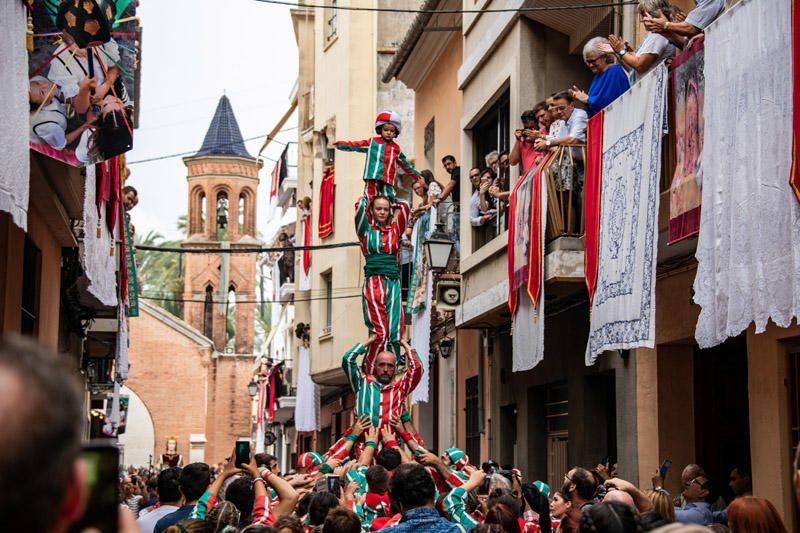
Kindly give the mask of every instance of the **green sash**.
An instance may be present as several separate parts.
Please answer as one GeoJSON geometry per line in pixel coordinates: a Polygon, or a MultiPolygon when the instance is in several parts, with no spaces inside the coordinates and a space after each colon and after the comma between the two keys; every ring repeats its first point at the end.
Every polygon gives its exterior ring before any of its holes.
{"type": "Polygon", "coordinates": [[[366,261],[364,269],[365,277],[377,275],[385,277],[392,280],[398,280],[400,277],[400,271],[396,255],[392,254],[371,254],[366,256],[366,261]]]}

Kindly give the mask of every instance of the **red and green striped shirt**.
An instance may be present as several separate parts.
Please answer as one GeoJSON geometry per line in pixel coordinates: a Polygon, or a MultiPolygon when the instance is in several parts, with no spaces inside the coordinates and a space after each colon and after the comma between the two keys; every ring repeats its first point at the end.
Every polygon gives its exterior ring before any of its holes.
{"type": "Polygon", "coordinates": [[[393,203],[392,207],[396,215],[392,223],[385,226],[374,225],[367,208],[370,199],[363,195],[356,203],[355,216],[355,224],[356,232],[361,243],[362,252],[365,256],[375,254],[398,254],[400,250],[400,243],[402,235],[406,228],[409,217],[410,208],[407,202],[400,200],[393,203]]]}
{"type": "Polygon", "coordinates": [[[357,359],[368,351],[360,342],[344,355],[342,365],[351,387],[356,394],[356,416],[368,416],[373,426],[378,427],[390,424],[391,418],[395,416],[399,417],[404,412],[406,397],[414,390],[421,380],[423,370],[418,356],[413,349],[407,354],[407,368],[402,377],[387,385],[381,385],[373,375],[369,375],[363,370],[357,359]]]}
{"type": "Polygon", "coordinates": [[[393,187],[396,180],[396,169],[398,165],[407,173],[421,179],[420,172],[411,165],[397,143],[393,141],[386,141],[379,136],[370,139],[358,141],[339,141],[335,145],[338,150],[359,152],[367,154],[363,177],[365,181],[374,180],[381,181],[393,187]]]}

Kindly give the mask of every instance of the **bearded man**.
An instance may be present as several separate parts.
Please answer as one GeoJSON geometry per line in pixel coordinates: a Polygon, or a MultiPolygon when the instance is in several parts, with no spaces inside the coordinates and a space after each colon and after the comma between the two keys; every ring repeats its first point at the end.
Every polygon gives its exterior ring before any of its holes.
{"type": "Polygon", "coordinates": [[[393,417],[399,417],[405,410],[405,400],[420,382],[423,370],[418,355],[405,340],[399,341],[406,355],[407,367],[405,371],[398,373],[395,353],[388,351],[380,351],[375,358],[373,373],[368,374],[357,359],[366,353],[369,345],[378,337],[373,333],[364,343],[357,344],[344,355],[342,365],[351,387],[356,394],[356,417],[368,417],[372,425],[377,428],[390,425],[393,417]]]}

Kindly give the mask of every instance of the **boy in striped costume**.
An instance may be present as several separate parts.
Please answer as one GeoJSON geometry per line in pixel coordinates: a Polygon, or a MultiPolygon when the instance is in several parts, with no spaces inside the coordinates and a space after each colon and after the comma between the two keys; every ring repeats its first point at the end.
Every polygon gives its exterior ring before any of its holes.
{"type": "Polygon", "coordinates": [[[367,373],[358,362],[359,357],[366,353],[367,347],[375,341],[377,337],[373,332],[365,343],[358,343],[344,355],[342,365],[351,387],[356,394],[356,417],[367,416],[374,427],[379,428],[385,425],[390,425],[392,418],[400,415],[405,409],[405,399],[416,388],[422,376],[422,366],[416,353],[405,340],[399,341],[406,353],[407,367],[403,374],[396,375],[396,355],[389,351],[381,351],[376,356],[374,373],[367,373]]]}
{"type": "Polygon", "coordinates": [[[378,195],[387,196],[393,203],[395,200],[394,185],[396,181],[396,167],[400,166],[405,172],[414,176],[418,180],[422,179],[419,171],[409,164],[405,155],[394,140],[400,134],[401,122],[399,115],[392,111],[384,111],[377,116],[375,124],[375,131],[379,135],[370,139],[358,141],[341,141],[334,143],[338,150],[359,152],[367,154],[363,177],[365,184],[365,195],[371,200],[378,195]]]}
{"type": "Polygon", "coordinates": [[[405,363],[399,348],[400,339],[403,335],[404,317],[402,310],[400,271],[398,260],[401,238],[407,224],[410,210],[407,202],[398,200],[393,203],[385,196],[379,195],[370,200],[366,195],[360,198],[355,207],[355,226],[365,260],[364,274],[365,278],[362,290],[362,303],[365,324],[370,332],[376,334],[377,340],[370,348],[364,363],[366,372],[372,374],[375,357],[380,349],[386,349],[394,353],[401,366],[405,363]],[[392,210],[397,214],[392,221],[392,210]]]}

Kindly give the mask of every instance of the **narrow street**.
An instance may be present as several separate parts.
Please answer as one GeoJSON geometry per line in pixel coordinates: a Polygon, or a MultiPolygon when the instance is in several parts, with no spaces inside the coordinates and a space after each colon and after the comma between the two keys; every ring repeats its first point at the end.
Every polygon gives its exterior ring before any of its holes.
{"type": "Polygon", "coordinates": [[[797,0],[233,0],[6,0],[0,11],[0,251],[0,427],[0,531],[165,533],[216,532],[323,533],[411,532],[468,533],[788,532],[800,530],[800,80],[800,7],[797,0]]]}

